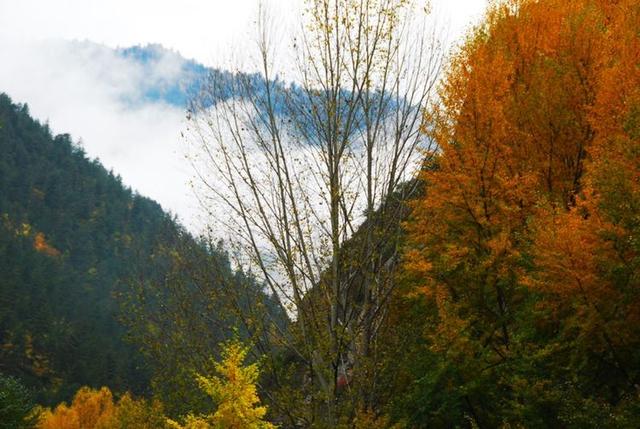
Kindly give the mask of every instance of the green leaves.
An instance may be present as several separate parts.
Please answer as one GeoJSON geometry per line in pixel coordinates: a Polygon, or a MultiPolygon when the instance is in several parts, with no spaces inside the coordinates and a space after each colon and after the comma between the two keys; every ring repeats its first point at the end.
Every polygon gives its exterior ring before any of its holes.
{"type": "Polygon", "coordinates": [[[38,412],[33,401],[29,390],[25,387],[15,378],[6,376],[0,373],[0,429],[26,429],[33,428],[38,418],[38,412]]]}

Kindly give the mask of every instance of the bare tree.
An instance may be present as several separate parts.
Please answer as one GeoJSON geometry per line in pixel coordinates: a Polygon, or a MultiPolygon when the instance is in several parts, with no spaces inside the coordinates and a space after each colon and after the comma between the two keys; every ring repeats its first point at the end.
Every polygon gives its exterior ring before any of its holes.
{"type": "Polygon", "coordinates": [[[190,112],[191,141],[197,145],[197,157],[193,163],[204,192],[199,195],[224,230],[232,232],[226,241],[239,247],[242,264],[259,273],[293,321],[288,328],[280,326],[256,333],[257,342],[266,354],[285,347],[306,367],[313,402],[323,404],[317,411],[332,425],[338,417],[337,400],[345,389],[360,401],[359,406],[368,406],[366,389],[357,389],[352,382],[353,373],[364,374],[370,384],[376,382],[375,370],[363,370],[374,351],[377,332],[384,319],[394,283],[390,281],[396,249],[387,245],[397,241],[403,204],[389,204],[391,197],[403,201],[414,188],[402,185],[412,180],[423,158],[436,150],[421,131],[423,109],[430,101],[441,66],[442,52],[434,26],[428,24],[428,12],[405,0],[308,0],[304,11],[302,32],[292,40],[292,61],[276,65],[276,46],[270,39],[272,23],[263,12],[258,21],[257,50],[260,72],[255,74],[214,75],[190,112]],[[286,85],[279,78],[281,72],[293,72],[297,83],[286,85]]]}

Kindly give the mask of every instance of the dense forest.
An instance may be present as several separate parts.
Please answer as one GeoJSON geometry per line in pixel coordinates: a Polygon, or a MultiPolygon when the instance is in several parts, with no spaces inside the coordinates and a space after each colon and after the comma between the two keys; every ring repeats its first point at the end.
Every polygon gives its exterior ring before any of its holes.
{"type": "MultiPolygon", "coordinates": [[[[19,376],[30,386],[37,386],[39,399],[48,403],[66,398],[82,385],[106,385],[141,393],[147,388],[149,374],[135,348],[123,342],[124,331],[117,320],[118,309],[114,297],[126,278],[135,274],[134,260],[147,262],[158,245],[175,241],[179,231],[171,218],[154,202],[134,194],[122,185],[121,181],[98,163],[88,159],[81,148],[73,144],[69,135],[52,136],[48,128],[31,119],[27,105],[14,105],[6,95],[0,97],[0,143],[3,156],[0,163],[2,230],[1,239],[2,289],[1,319],[2,353],[2,372],[19,376]]],[[[153,264],[148,272],[167,270],[162,264],[153,264]]]]}
{"type": "Polygon", "coordinates": [[[194,240],[154,203],[134,194],[65,136],[55,137],[5,96],[1,99],[0,213],[3,217],[0,334],[0,415],[10,427],[67,428],[549,428],[634,428],[640,426],[640,306],[638,218],[640,203],[640,4],[634,0],[506,0],[491,3],[482,20],[447,57],[429,37],[418,38],[408,21],[413,9],[405,1],[309,0],[307,34],[299,54],[302,81],[288,87],[276,78],[269,45],[258,43],[263,79],[212,80],[200,104],[194,101],[187,117],[201,159],[193,163],[209,204],[224,204],[207,237],[194,240]],[[231,228],[228,241],[220,243],[221,227],[231,228]],[[210,99],[223,96],[214,110],[210,99]]]}
{"type": "MultiPolygon", "coordinates": [[[[69,135],[53,136],[48,128],[30,117],[27,105],[15,105],[4,93],[0,97],[0,190],[1,233],[0,238],[0,271],[2,275],[0,309],[0,370],[4,375],[17,377],[31,389],[34,400],[45,406],[70,399],[81,386],[107,386],[114,391],[150,395],[154,366],[164,363],[159,359],[145,358],[135,339],[153,328],[148,318],[144,329],[134,329],[126,323],[133,319],[140,321],[139,313],[161,315],[163,311],[176,311],[167,300],[160,308],[157,297],[167,292],[161,283],[170,276],[176,281],[177,260],[172,256],[179,249],[183,257],[190,255],[190,264],[199,263],[208,270],[207,282],[221,284],[223,278],[254,285],[253,281],[233,272],[225,253],[220,249],[193,238],[155,202],[133,192],[97,161],[88,159],[81,147],[73,143],[69,135]],[[152,282],[154,289],[145,288],[152,282]]],[[[209,314],[215,315],[218,309],[207,303],[199,302],[209,314]]],[[[225,336],[215,333],[214,347],[225,336]]],[[[158,328],[170,334],[169,322],[158,328]]],[[[198,300],[189,298],[196,306],[198,300]]]]}

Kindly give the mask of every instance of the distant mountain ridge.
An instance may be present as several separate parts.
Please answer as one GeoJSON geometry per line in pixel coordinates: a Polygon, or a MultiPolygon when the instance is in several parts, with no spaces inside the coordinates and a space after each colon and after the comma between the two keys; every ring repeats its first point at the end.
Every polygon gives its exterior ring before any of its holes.
{"type": "Polygon", "coordinates": [[[119,48],[115,50],[116,54],[125,59],[132,61],[137,64],[144,70],[144,74],[153,76],[158,70],[164,67],[174,68],[169,72],[144,87],[142,101],[151,102],[164,102],[171,105],[182,108],[186,107],[191,96],[197,93],[205,80],[212,70],[193,60],[182,57],[178,52],[165,48],[159,44],[150,44],[143,46],[139,45],[125,48],[119,48]]]}
{"type": "MultiPolygon", "coordinates": [[[[152,103],[161,102],[180,108],[187,108],[190,102],[195,99],[209,106],[235,95],[242,95],[232,92],[231,88],[241,82],[260,92],[265,85],[263,77],[257,73],[232,72],[218,68],[207,67],[192,59],[186,59],[179,52],[166,48],[160,44],[148,44],[115,49],[114,53],[120,58],[135,66],[145,78],[139,82],[140,95],[123,97],[127,103],[132,104],[148,102],[152,103]],[[223,88],[219,91],[209,91],[208,87],[214,80],[218,89],[223,88]]],[[[287,87],[284,82],[276,78],[272,83],[281,95],[287,87]]],[[[284,113],[283,99],[278,104],[278,113],[284,113]]],[[[295,85],[291,85],[295,93],[299,93],[295,85]]],[[[105,49],[111,49],[100,45],[95,45],[105,49]]]]}
{"type": "MultiPolygon", "coordinates": [[[[205,66],[192,59],[186,59],[177,52],[166,48],[159,44],[149,44],[115,49],[116,54],[122,58],[131,61],[143,70],[143,74],[149,78],[142,83],[142,95],[139,101],[148,102],[163,102],[177,107],[186,108],[195,97],[207,107],[233,96],[242,97],[245,92],[251,92],[250,96],[263,97],[267,85],[262,75],[255,73],[234,72],[205,66]],[[214,81],[216,89],[210,90],[214,81]]],[[[313,100],[308,98],[312,96],[294,82],[287,83],[277,76],[269,84],[274,91],[272,96],[277,115],[285,117],[289,114],[286,97],[294,98],[297,105],[321,103],[322,93],[318,92],[313,100]]],[[[344,89],[342,97],[346,100],[350,98],[350,92],[344,89]]],[[[350,102],[344,101],[342,108],[347,108],[350,102]]],[[[390,99],[391,105],[402,101],[390,99]]],[[[393,110],[390,105],[384,109],[393,110]]],[[[372,97],[380,95],[374,92],[372,97]]]]}

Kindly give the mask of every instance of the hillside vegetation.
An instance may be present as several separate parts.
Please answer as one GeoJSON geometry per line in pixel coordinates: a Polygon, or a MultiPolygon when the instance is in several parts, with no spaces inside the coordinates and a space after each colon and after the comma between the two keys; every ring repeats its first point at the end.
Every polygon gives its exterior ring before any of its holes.
{"type": "Polygon", "coordinates": [[[306,63],[308,82],[290,90],[269,79],[270,61],[264,60],[264,79],[250,79],[231,87],[223,110],[206,110],[190,124],[204,127],[199,143],[223,180],[208,182],[207,170],[198,171],[206,185],[228,186],[227,201],[239,252],[260,275],[232,270],[223,244],[189,240],[153,203],[132,194],[63,136],[55,138],[4,97],[1,136],[16,136],[60,148],[66,155],[54,159],[55,147],[34,170],[18,171],[30,154],[29,148],[7,146],[14,157],[2,157],[3,260],[0,367],[33,386],[94,386],[80,389],[72,401],[44,411],[34,407],[16,378],[0,378],[23,426],[53,429],[84,427],[259,428],[637,428],[640,422],[640,4],[635,0],[509,0],[492,2],[483,19],[448,58],[434,99],[420,90],[423,107],[391,102],[376,110],[373,105],[400,98],[375,85],[374,77],[398,89],[402,77],[378,72],[394,66],[397,37],[408,1],[312,0],[306,63]],[[126,196],[113,205],[95,201],[71,218],[42,215],[82,208],[87,195],[62,191],[89,185],[126,196]],[[415,146],[423,161],[410,181],[395,170],[407,144],[426,141],[431,147],[415,146]],[[74,157],[105,182],[63,181],[74,168],[63,160],[74,157]],[[130,273],[118,264],[120,253],[144,261],[134,282],[117,281],[130,273]],[[124,328],[116,327],[114,290],[127,316],[121,318],[136,349],[119,342],[124,328]],[[141,373],[125,371],[143,356],[152,388],[135,390],[141,373]],[[94,245],[73,266],[73,233],[94,245]],[[301,176],[316,174],[320,203],[315,205],[301,176]],[[417,111],[421,122],[414,133],[404,122],[386,121],[417,111]],[[82,358],[93,343],[102,352],[95,361],[82,358]],[[281,119],[277,106],[299,107],[288,112],[293,125],[281,119]],[[136,204],[156,213],[152,220],[136,214],[136,204]],[[304,93],[314,106],[307,110],[296,96],[304,93]],[[123,351],[112,362],[102,358],[111,350],[123,351]],[[394,139],[389,153],[381,136],[394,139]],[[100,278],[110,286],[103,289],[91,280],[100,278]],[[355,212],[364,194],[364,214],[355,212]],[[248,155],[263,154],[262,165],[248,155]],[[109,217],[111,207],[125,218],[109,217]]]}

